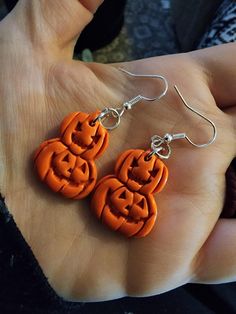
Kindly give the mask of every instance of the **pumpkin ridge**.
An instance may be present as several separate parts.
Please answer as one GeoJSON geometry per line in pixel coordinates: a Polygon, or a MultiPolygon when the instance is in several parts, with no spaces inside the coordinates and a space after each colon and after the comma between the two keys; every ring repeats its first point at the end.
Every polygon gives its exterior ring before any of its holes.
{"type": "MultiPolygon", "coordinates": [[[[62,138],[66,132],[71,123],[73,123],[74,120],[80,115],[81,115],[81,113],[79,110],[78,112],[74,112],[75,115],[74,116],[70,121],[67,121],[67,125],[64,130],[65,131],[61,131],[62,126],[65,122],[64,121],[67,117],[64,118],[61,124],[60,129],[60,138],[62,138]]],[[[82,123],[87,119],[85,117],[85,119],[82,123]]],[[[74,113],[69,114],[71,115],[74,113]]]]}

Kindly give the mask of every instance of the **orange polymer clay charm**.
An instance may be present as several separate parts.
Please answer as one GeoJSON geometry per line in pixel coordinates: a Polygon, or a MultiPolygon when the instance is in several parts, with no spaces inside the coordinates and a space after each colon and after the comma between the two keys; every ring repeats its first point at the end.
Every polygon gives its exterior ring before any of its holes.
{"type": "Polygon", "coordinates": [[[165,186],[168,176],[168,170],[164,163],[155,155],[149,157],[150,151],[136,149],[125,151],[118,159],[116,163],[114,175],[109,175],[101,179],[95,188],[91,203],[91,207],[96,216],[106,225],[110,228],[123,234],[128,237],[145,237],[152,229],[156,220],[157,214],[157,206],[153,194],[161,191],[165,186]]]}
{"type": "Polygon", "coordinates": [[[93,189],[96,183],[97,177],[97,170],[94,161],[97,158],[104,152],[108,144],[108,132],[99,122],[95,120],[99,113],[88,114],[81,112],[76,112],[67,116],[62,122],[60,130],[60,137],[43,142],[35,153],[34,159],[35,167],[41,180],[47,184],[52,190],[59,193],[68,198],[81,199],[87,196],[93,189]]]}

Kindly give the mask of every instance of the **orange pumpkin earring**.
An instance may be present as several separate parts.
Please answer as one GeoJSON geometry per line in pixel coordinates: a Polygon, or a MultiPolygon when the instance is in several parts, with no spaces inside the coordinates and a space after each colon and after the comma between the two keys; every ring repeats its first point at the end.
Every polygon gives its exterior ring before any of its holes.
{"type": "Polygon", "coordinates": [[[164,91],[158,97],[150,98],[139,95],[124,103],[121,108],[105,108],[104,110],[89,114],[82,112],[74,112],[65,117],[61,124],[59,137],[43,142],[36,151],[34,157],[34,163],[40,179],[47,184],[50,189],[63,195],[68,198],[81,199],[87,196],[93,189],[96,183],[97,177],[97,169],[94,160],[100,157],[107,148],[109,136],[107,130],[112,130],[119,126],[121,118],[126,110],[130,110],[137,103],[142,100],[152,101],[161,99],[166,93],[168,89],[168,85],[167,81],[163,76],[157,75],[140,75],[134,74],[123,69],[119,69],[129,75],[137,77],[145,77],[161,79],[164,83],[164,91]],[[112,118],[113,124],[106,126],[104,120],[112,118]]]}
{"type": "Polygon", "coordinates": [[[207,144],[196,144],[185,133],[175,134],[167,134],[163,137],[156,135],[151,138],[151,149],[146,151],[138,149],[129,150],[122,153],[120,157],[116,161],[114,174],[106,176],[99,181],[95,188],[91,203],[91,208],[98,219],[112,230],[119,232],[128,237],[144,237],[150,233],[155,223],[157,215],[157,206],[153,194],[161,192],[167,182],[168,176],[168,170],[161,159],[168,159],[171,154],[171,149],[170,144],[173,140],[182,139],[186,139],[188,142],[196,147],[206,147],[210,145],[215,141],[217,133],[216,127],[213,122],[191,107],[186,102],[176,86],[174,87],[186,107],[210,123],[213,128],[213,137],[207,144]]]}

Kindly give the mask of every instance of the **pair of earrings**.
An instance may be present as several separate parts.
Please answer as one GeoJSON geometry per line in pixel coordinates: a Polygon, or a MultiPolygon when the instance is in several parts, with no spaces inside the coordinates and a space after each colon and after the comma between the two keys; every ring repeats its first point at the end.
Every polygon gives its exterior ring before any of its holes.
{"type": "Polygon", "coordinates": [[[109,139],[108,130],[112,130],[119,126],[121,118],[126,110],[130,110],[137,103],[143,100],[150,101],[158,100],[165,96],[168,90],[168,82],[162,75],[139,75],[120,69],[127,74],[136,77],[160,78],[164,84],[164,90],[158,97],[150,98],[139,95],[124,103],[121,108],[109,108],[89,114],[81,112],[75,112],[65,117],[61,124],[59,137],[42,143],[35,153],[34,159],[35,167],[41,180],[47,184],[52,190],[59,193],[68,198],[77,199],[84,198],[94,191],[91,203],[91,207],[97,218],[110,228],[123,234],[128,237],[144,237],[151,231],[155,223],[157,215],[157,206],[153,194],[162,191],[168,179],[168,170],[162,160],[170,158],[171,152],[170,143],[174,140],[185,139],[191,144],[197,147],[207,147],[215,141],[217,133],[215,124],[196,110],[189,106],[176,86],[175,90],[186,107],[210,123],[213,128],[213,137],[207,144],[195,144],[185,133],[175,134],[167,134],[163,137],[155,135],[151,138],[151,148],[146,151],[138,149],[133,149],[126,151],[117,159],[114,174],[106,176],[97,183],[97,170],[94,160],[100,157],[107,148],[109,139]],[[114,118],[114,124],[105,126],[105,120],[110,117],[114,118]]]}

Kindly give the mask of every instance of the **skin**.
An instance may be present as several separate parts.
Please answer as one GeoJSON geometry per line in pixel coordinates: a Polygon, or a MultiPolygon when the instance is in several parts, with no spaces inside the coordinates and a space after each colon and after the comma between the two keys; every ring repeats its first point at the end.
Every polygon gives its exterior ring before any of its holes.
{"type": "Polygon", "coordinates": [[[76,39],[92,17],[101,1],[33,0],[21,0],[14,11],[0,23],[0,38],[1,42],[0,57],[0,118],[0,182],[1,192],[6,198],[6,202],[18,226],[31,248],[50,283],[57,293],[67,299],[92,301],[112,299],[124,296],[146,296],[162,293],[189,282],[208,283],[218,283],[234,281],[236,277],[236,224],[234,220],[218,219],[223,207],[225,191],[225,172],[236,153],[235,133],[236,129],[236,101],[235,86],[236,80],[235,43],[190,53],[146,59],[118,65],[108,65],[72,61],[73,47],[76,39]],[[173,84],[177,84],[187,101],[193,106],[215,122],[218,132],[217,141],[208,148],[197,149],[183,140],[174,142],[170,159],[166,161],[170,174],[167,186],[156,198],[159,210],[158,221],[150,235],[142,239],[128,239],[108,230],[97,221],[89,210],[89,200],[77,201],[67,200],[47,189],[38,179],[33,169],[32,154],[42,141],[57,136],[59,124],[68,113],[75,111],[93,112],[110,104],[116,107],[141,92],[148,96],[159,94],[163,88],[160,81],[153,79],[133,79],[118,70],[120,66],[135,73],[162,74],[169,80],[170,89],[166,97],[159,102],[138,104],[132,111],[126,112],[120,127],[112,132],[109,148],[97,162],[99,177],[112,172],[116,156],[126,149],[135,148],[148,149],[151,135],[158,134],[185,132],[197,143],[205,143],[212,137],[212,130],[209,125],[185,108],[173,88],[173,84]]]}

